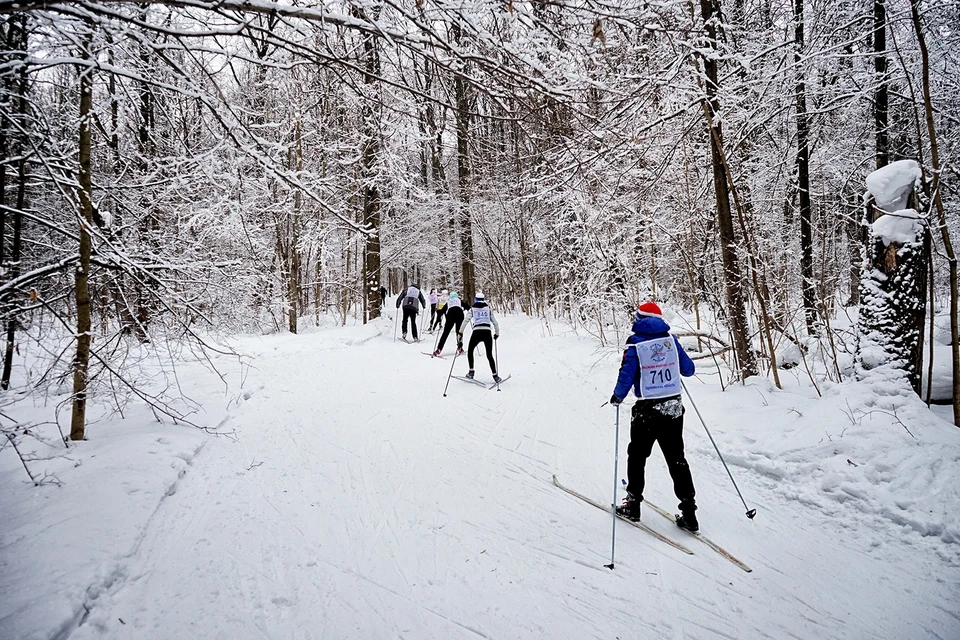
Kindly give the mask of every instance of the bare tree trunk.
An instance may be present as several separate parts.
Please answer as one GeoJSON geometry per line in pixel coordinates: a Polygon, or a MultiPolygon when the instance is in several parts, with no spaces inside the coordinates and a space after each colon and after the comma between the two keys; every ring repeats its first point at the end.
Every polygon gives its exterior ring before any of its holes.
{"type": "MultiPolygon", "coordinates": [[[[362,153],[363,199],[363,220],[367,233],[364,247],[361,285],[364,289],[365,322],[380,316],[380,298],[381,244],[379,235],[381,222],[381,197],[378,182],[378,172],[377,167],[382,150],[379,136],[378,117],[375,109],[380,101],[379,75],[381,71],[378,45],[379,39],[371,34],[366,34],[363,41],[364,57],[364,84],[371,89],[376,88],[377,100],[372,100],[373,96],[369,94],[363,106],[364,140],[362,153]]],[[[375,9],[376,17],[380,10],[375,9]]]]}
{"type": "MultiPolygon", "coordinates": [[[[16,278],[21,270],[21,250],[22,212],[25,208],[26,174],[25,146],[21,141],[15,154],[20,156],[18,163],[18,176],[16,210],[13,216],[13,236],[9,268],[5,276],[10,279],[16,278]]],[[[3,369],[0,379],[0,389],[9,389],[14,354],[17,319],[13,312],[14,304],[0,304],[0,309],[11,313],[7,319],[3,369]]],[[[26,16],[21,15],[10,20],[8,24],[8,49],[26,52],[28,43],[26,16]]],[[[25,127],[28,103],[26,98],[29,87],[26,66],[21,66],[17,81],[10,83],[16,86],[15,92],[18,96],[17,109],[21,127],[25,127]]],[[[6,131],[13,130],[7,114],[0,123],[0,152],[4,159],[12,155],[8,146],[11,140],[6,131]]],[[[0,203],[6,205],[6,168],[4,164],[0,169],[0,203]]],[[[3,221],[0,225],[0,266],[4,265],[4,252],[6,213],[4,209],[3,221]]]]}
{"type": "Polygon", "coordinates": [[[534,309],[534,302],[530,284],[529,267],[529,252],[524,222],[524,215],[521,205],[521,209],[518,213],[518,239],[521,263],[521,269],[523,289],[523,300],[521,307],[524,313],[528,314],[532,314],[534,309]]]}
{"type": "MultiPolygon", "coordinates": [[[[723,265],[728,315],[735,350],[743,379],[758,374],[756,358],[750,343],[745,302],[743,292],[743,279],[737,254],[728,183],[723,161],[721,125],[716,118],[720,103],[717,97],[718,79],[717,59],[712,56],[702,56],[706,81],[706,95],[705,106],[710,134],[713,178],[723,265]]],[[[717,29],[713,18],[720,15],[720,0],[700,0],[701,13],[707,36],[707,46],[713,51],[717,51],[717,29]]]]}
{"type": "MultiPolygon", "coordinates": [[[[860,304],[860,281],[863,264],[862,250],[864,245],[862,216],[858,219],[851,215],[845,226],[846,234],[846,241],[848,246],[849,262],[848,270],[850,291],[848,300],[844,306],[855,306],[860,304]]],[[[844,199],[846,203],[852,201],[857,197],[844,192],[844,199]]],[[[859,209],[859,204],[855,202],[848,208],[852,210],[859,209]]]]}
{"type": "Polygon", "coordinates": [[[806,103],[806,95],[802,56],[804,49],[804,0],[794,0],[795,35],[794,54],[796,85],[797,169],[800,231],[802,296],[807,333],[814,335],[818,334],[816,296],[813,267],[812,210],[810,192],[809,163],[809,141],[810,126],[806,103]]]}
{"type": "MultiPolygon", "coordinates": [[[[73,388],[73,397],[70,438],[75,441],[84,439],[91,337],[91,309],[89,287],[89,275],[92,247],[90,232],[93,224],[91,153],[92,103],[92,68],[80,68],[79,140],[78,146],[79,164],[79,188],[77,192],[80,216],[79,259],[75,274],[75,284],[77,307],[77,351],[74,363],[73,388]]],[[[87,34],[84,40],[82,56],[87,59],[91,59],[90,48],[93,32],[87,34]]]]}
{"type": "MultiPolygon", "coordinates": [[[[288,291],[288,328],[290,332],[296,334],[298,330],[299,304],[300,258],[299,236],[300,218],[302,203],[302,194],[298,187],[294,194],[294,209],[289,223],[290,227],[287,250],[288,271],[287,275],[288,291]]],[[[295,123],[295,159],[294,164],[297,172],[302,171],[303,163],[301,125],[299,115],[295,123]]]]}
{"type": "MultiPolygon", "coordinates": [[[[456,104],[457,152],[458,177],[460,202],[459,210],[463,281],[463,291],[467,301],[472,301],[476,291],[475,260],[471,214],[469,209],[471,173],[469,159],[469,130],[470,122],[468,85],[458,74],[454,80],[454,85],[456,104]]],[[[454,22],[451,29],[455,41],[459,44],[461,37],[461,28],[458,22],[454,22]]]]}
{"type": "MultiPolygon", "coordinates": [[[[124,274],[118,273],[110,277],[107,292],[111,296],[124,334],[136,334],[142,341],[145,337],[145,333],[139,326],[124,290],[124,274]]],[[[122,170],[119,139],[119,106],[116,74],[111,72],[108,76],[107,88],[110,104],[110,118],[111,130],[107,144],[111,151],[113,175],[114,181],[119,181],[122,170]]],[[[108,235],[112,241],[120,241],[124,228],[124,207],[116,206],[116,199],[110,199],[111,225],[108,235]]],[[[113,46],[108,49],[108,61],[112,68],[115,64],[113,46]]],[[[112,44],[113,40],[111,35],[107,33],[107,42],[112,44]]]]}
{"type": "MultiPolygon", "coordinates": [[[[20,272],[22,217],[21,213],[24,209],[25,205],[26,177],[25,167],[26,163],[25,159],[21,157],[18,164],[17,210],[14,215],[13,226],[13,240],[11,260],[11,267],[7,275],[11,279],[17,278],[20,272]]],[[[7,319],[6,338],[2,376],[0,380],[0,389],[7,390],[10,385],[15,344],[15,336],[17,324],[17,317],[12,313],[7,319]]]]}
{"type": "Polygon", "coordinates": [[[323,274],[322,261],[322,254],[319,249],[316,260],[315,277],[314,294],[315,316],[315,325],[319,327],[323,295],[323,288],[321,283],[323,274]]]}
{"type": "MultiPolygon", "coordinates": [[[[9,145],[8,129],[13,130],[12,123],[8,122],[9,115],[3,111],[0,115],[0,205],[6,206],[7,166],[6,159],[11,157],[12,153],[9,145]]],[[[4,263],[5,253],[7,212],[5,208],[0,207],[0,268],[4,263]]],[[[15,30],[13,18],[6,21],[7,33],[0,32],[3,45],[8,52],[14,50],[14,36],[15,30]]],[[[9,94],[13,92],[9,89],[14,83],[11,78],[8,87],[4,87],[9,94]]]]}
{"type": "Polygon", "coordinates": [[[933,175],[931,187],[934,205],[938,214],[942,240],[949,264],[951,337],[952,363],[952,402],[955,426],[960,426],[960,321],[958,317],[958,267],[956,254],[951,241],[940,190],[940,180],[941,172],[937,136],[934,118],[929,75],[930,70],[929,55],[921,22],[919,0],[911,0],[912,19],[921,55],[925,117],[931,148],[931,159],[933,175]]]}
{"type": "Polygon", "coordinates": [[[881,168],[889,163],[888,108],[888,88],[886,46],[886,21],[885,0],[874,0],[874,28],[873,32],[874,62],[877,85],[874,95],[875,142],[876,146],[876,168],[881,168]]]}
{"type": "Polygon", "coordinates": [[[350,300],[349,289],[346,285],[349,281],[350,268],[352,256],[351,255],[351,249],[352,239],[348,239],[344,264],[344,285],[341,292],[342,304],[342,325],[346,326],[350,300]]]}
{"type": "MultiPolygon", "coordinates": [[[[138,167],[142,178],[146,176],[149,166],[148,160],[156,157],[156,147],[154,137],[155,113],[155,99],[152,88],[147,82],[138,82],[139,119],[137,131],[137,142],[139,155],[138,167]]],[[[141,342],[148,342],[148,337],[146,328],[150,320],[150,311],[145,304],[144,284],[133,280],[129,291],[123,291],[125,279],[122,275],[119,282],[121,315],[125,333],[132,334],[141,342]]],[[[140,205],[144,212],[139,225],[139,240],[155,246],[153,234],[157,225],[155,218],[155,204],[149,193],[145,189],[140,196],[140,205]]],[[[139,48],[139,56],[143,73],[148,75],[151,61],[150,49],[142,43],[139,48]]],[[[146,20],[146,6],[142,5],[140,13],[140,18],[146,20]]],[[[123,227],[116,225],[118,232],[123,227]]]]}

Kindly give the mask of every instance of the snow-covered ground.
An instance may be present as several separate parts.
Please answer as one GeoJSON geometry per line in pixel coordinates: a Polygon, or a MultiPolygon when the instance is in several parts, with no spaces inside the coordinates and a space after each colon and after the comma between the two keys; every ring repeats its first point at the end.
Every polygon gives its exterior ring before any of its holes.
{"type": "MultiPolygon", "coordinates": [[[[686,383],[757,519],[750,521],[694,411],[687,402],[685,442],[697,489],[702,530],[754,568],[747,574],[653,513],[643,520],[693,549],[690,557],[629,526],[617,526],[616,570],[609,570],[611,517],[553,487],[551,476],[602,502],[609,502],[613,479],[614,408],[599,406],[610,397],[620,357],[616,349],[598,349],[594,340],[547,330],[537,319],[506,317],[498,346],[502,373],[514,376],[497,392],[452,379],[447,398],[442,393],[451,362],[420,355],[433,345],[393,342],[393,323],[244,339],[236,347],[251,357],[249,368],[223,357],[219,363],[231,387],[194,365],[179,368],[180,386],[205,408],[196,419],[229,435],[215,438],[191,427],[159,424],[145,408],[89,425],[89,438],[64,456],[41,450],[33,470],[54,475],[62,485],[32,486],[9,446],[0,452],[0,639],[366,638],[943,638],[960,638],[960,432],[909,396],[878,396],[863,383],[821,384],[822,399],[797,368],[784,374],[783,392],[762,379],[721,391],[717,374],[701,361],[699,376],[686,383]]],[[[676,505],[659,449],[648,464],[648,498],[669,509],[676,505]]],[[[629,429],[627,407],[621,408],[620,469],[623,477],[629,429]]],[[[11,409],[19,420],[37,420],[23,403],[11,409]]],[[[478,378],[490,379],[485,360],[478,361],[478,378]]]]}

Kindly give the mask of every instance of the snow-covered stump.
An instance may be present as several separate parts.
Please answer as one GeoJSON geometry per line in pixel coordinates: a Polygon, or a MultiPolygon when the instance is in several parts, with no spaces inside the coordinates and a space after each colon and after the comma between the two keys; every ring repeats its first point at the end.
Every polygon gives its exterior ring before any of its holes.
{"type": "Polygon", "coordinates": [[[867,261],[860,285],[859,340],[855,362],[857,376],[862,380],[882,371],[891,373],[882,377],[892,380],[904,376],[917,394],[921,393],[923,331],[924,327],[929,236],[925,222],[913,207],[917,184],[921,174],[917,162],[902,159],[876,171],[867,176],[868,202],[872,199],[877,217],[868,226],[867,261]]]}

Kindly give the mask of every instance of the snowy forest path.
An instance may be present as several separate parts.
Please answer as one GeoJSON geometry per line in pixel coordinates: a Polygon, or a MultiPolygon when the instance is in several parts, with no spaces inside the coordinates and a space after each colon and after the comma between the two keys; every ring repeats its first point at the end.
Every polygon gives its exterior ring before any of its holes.
{"type": "MultiPolygon", "coordinates": [[[[698,485],[704,531],[748,560],[755,572],[747,575],[709,551],[688,557],[629,527],[618,528],[616,572],[609,572],[610,517],[595,509],[582,508],[552,486],[554,472],[597,499],[609,496],[614,411],[598,408],[614,382],[617,358],[588,339],[544,336],[536,319],[505,317],[498,351],[515,378],[498,393],[460,384],[442,396],[449,361],[417,357],[420,347],[390,340],[388,328],[357,327],[248,341],[255,363],[227,425],[237,436],[212,440],[163,506],[122,579],[96,600],[88,620],[70,638],[535,638],[684,637],[801,638],[894,637],[904,606],[895,604],[902,591],[883,575],[902,568],[869,556],[869,544],[846,538],[816,512],[795,508],[751,469],[750,462],[731,456],[750,497],[764,504],[756,523],[745,521],[737,497],[724,484],[723,469],[687,414],[688,454],[698,485]],[[871,581],[869,602],[857,601],[864,588],[849,579],[859,573],[871,581]]],[[[669,505],[671,482],[657,450],[647,468],[651,500],[669,505]]],[[[709,416],[718,401],[703,384],[693,390],[709,416]]],[[[484,356],[477,354],[477,377],[490,378],[484,356]]],[[[630,428],[621,423],[621,466],[630,428]]],[[[454,374],[466,372],[466,357],[456,358],[454,374]]],[[[653,521],[667,535],[679,533],[667,523],[653,521]]]]}

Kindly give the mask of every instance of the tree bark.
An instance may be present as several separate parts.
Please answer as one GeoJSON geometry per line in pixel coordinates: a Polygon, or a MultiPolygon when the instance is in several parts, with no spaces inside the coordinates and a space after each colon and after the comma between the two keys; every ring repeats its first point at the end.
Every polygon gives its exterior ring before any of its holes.
{"type": "Polygon", "coordinates": [[[874,27],[873,34],[874,56],[874,63],[877,85],[874,92],[874,111],[876,158],[876,168],[881,168],[889,163],[888,108],[888,88],[886,46],[886,19],[885,0],[874,0],[874,27]]]}
{"type": "Polygon", "coordinates": [[[932,178],[931,191],[933,195],[933,203],[938,215],[942,239],[949,266],[951,341],[952,363],[952,402],[955,426],[960,427],[960,319],[958,319],[958,298],[960,294],[958,283],[958,263],[956,254],[952,244],[940,190],[940,180],[941,172],[937,136],[935,124],[929,74],[930,70],[929,55],[921,22],[919,0],[910,0],[912,20],[921,56],[925,118],[931,148],[932,178]]]}
{"type": "MultiPolygon", "coordinates": [[[[75,291],[77,307],[77,351],[73,369],[73,396],[70,438],[75,441],[85,439],[85,414],[86,410],[91,337],[91,305],[89,289],[89,273],[91,261],[92,243],[90,233],[93,223],[91,155],[92,101],[92,68],[81,68],[80,78],[79,133],[78,151],[79,159],[79,188],[77,192],[80,218],[79,249],[79,259],[75,273],[75,291]]],[[[84,40],[82,56],[86,59],[92,58],[89,50],[92,40],[92,33],[88,33],[84,40]]]]}
{"type": "Polygon", "coordinates": [[[380,285],[381,255],[380,229],[381,221],[381,196],[378,181],[378,164],[382,153],[376,108],[380,101],[380,74],[379,39],[370,34],[366,34],[363,41],[364,59],[364,84],[378,97],[374,101],[372,95],[368,95],[363,107],[364,146],[362,151],[363,199],[363,221],[367,232],[363,254],[364,322],[380,317],[381,311],[380,285]]]}
{"type": "MultiPolygon", "coordinates": [[[[10,270],[6,275],[11,279],[17,278],[20,272],[22,219],[21,213],[25,206],[25,195],[27,178],[25,169],[26,161],[22,156],[18,163],[17,210],[14,215],[13,226],[13,241],[10,270]]],[[[0,379],[0,389],[5,390],[9,389],[12,370],[12,364],[15,347],[15,339],[17,320],[11,309],[11,315],[7,319],[3,369],[0,379]]]]}
{"type": "MultiPolygon", "coordinates": [[[[15,279],[21,271],[21,252],[22,212],[25,208],[26,174],[25,146],[21,138],[14,154],[8,146],[12,141],[7,132],[16,130],[8,123],[9,114],[0,121],[0,151],[4,158],[19,154],[16,211],[13,216],[13,237],[8,271],[3,275],[9,280],[15,279]]],[[[15,305],[4,299],[0,305],[0,309],[10,314],[6,321],[6,336],[2,376],[0,376],[0,389],[9,389],[12,372],[12,363],[14,354],[17,319],[13,312],[15,305]]],[[[21,127],[27,127],[28,94],[29,84],[26,67],[22,66],[10,93],[18,95],[17,110],[21,127]]],[[[28,39],[26,17],[22,15],[9,21],[7,36],[9,50],[27,51],[28,39]]],[[[4,266],[4,252],[3,245],[6,240],[6,213],[4,209],[0,231],[0,267],[4,266]]],[[[6,205],[6,164],[0,167],[0,204],[6,205]]]]}
{"type": "MultiPolygon", "coordinates": [[[[705,79],[707,123],[710,130],[711,154],[718,226],[720,238],[728,316],[736,353],[743,379],[758,374],[756,358],[750,343],[745,302],[743,291],[743,278],[737,254],[729,190],[722,154],[722,128],[717,116],[719,111],[718,88],[718,65],[714,55],[702,56],[705,79]]],[[[706,46],[713,52],[717,51],[717,28],[713,18],[720,18],[720,0],[700,0],[701,13],[707,38],[706,46]]]]}
{"type": "Polygon", "coordinates": [[[797,174],[800,231],[802,296],[807,333],[814,335],[818,334],[816,294],[813,269],[813,250],[812,209],[810,193],[809,160],[809,140],[810,126],[806,103],[806,96],[803,66],[804,36],[804,0],[794,0],[795,39],[794,46],[794,58],[796,78],[797,174]]]}
{"type": "MultiPolygon", "coordinates": [[[[469,209],[471,172],[469,158],[469,133],[470,121],[468,85],[458,74],[454,80],[454,86],[456,105],[457,152],[458,182],[460,201],[459,211],[463,282],[463,291],[469,303],[476,293],[475,258],[471,213],[469,209]]],[[[461,39],[462,31],[459,23],[454,22],[451,29],[455,41],[459,44],[461,39]]]]}
{"type": "MultiPolygon", "coordinates": [[[[287,271],[288,321],[288,330],[296,335],[298,329],[299,305],[300,256],[299,237],[300,217],[302,202],[302,194],[298,188],[294,194],[294,209],[289,223],[290,227],[287,243],[287,257],[288,267],[287,271]]],[[[301,126],[299,116],[295,123],[295,159],[294,164],[298,175],[302,171],[303,161],[301,126]]]]}
{"type": "MultiPolygon", "coordinates": [[[[856,218],[852,216],[845,226],[849,260],[848,272],[850,287],[848,299],[844,306],[855,306],[860,304],[860,280],[863,267],[863,258],[862,253],[864,244],[863,237],[863,217],[856,218]]],[[[849,194],[845,190],[844,197],[845,202],[850,203],[849,210],[859,210],[859,197],[849,194]]]]}

